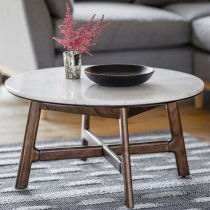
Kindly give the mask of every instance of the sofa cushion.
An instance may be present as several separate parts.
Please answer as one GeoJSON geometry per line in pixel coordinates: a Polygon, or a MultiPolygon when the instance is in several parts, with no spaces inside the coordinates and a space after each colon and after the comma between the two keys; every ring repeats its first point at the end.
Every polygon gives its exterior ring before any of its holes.
{"type": "MultiPolygon", "coordinates": [[[[132,0],[90,0],[88,1],[95,2],[130,2],[130,3],[134,1],[132,0]]],[[[75,2],[86,2],[89,0],[75,0],[75,2]]]]}
{"type": "Polygon", "coordinates": [[[193,44],[203,50],[210,52],[210,16],[206,16],[208,17],[205,17],[198,19],[194,21],[193,21],[192,25],[193,37],[192,35],[193,43],[193,44]]]}
{"type": "Polygon", "coordinates": [[[184,3],[172,4],[165,7],[163,8],[169,11],[179,15],[186,18],[191,21],[198,18],[210,15],[210,3],[206,3],[205,2],[201,3],[184,3]]]}
{"type": "MultiPolygon", "coordinates": [[[[160,49],[162,48],[154,49],[132,50],[117,51],[107,52],[95,52],[93,56],[91,56],[84,54],[82,57],[82,65],[97,65],[102,63],[109,64],[116,63],[135,64],[151,66],[170,69],[192,74],[193,65],[192,64],[192,49],[189,47],[183,46],[185,47],[172,48],[168,48],[160,49]]],[[[55,61],[55,66],[63,66],[63,56],[60,52],[56,54],[55,61]]]]}
{"type": "Polygon", "coordinates": [[[67,2],[70,7],[72,12],[73,10],[73,2],[74,4],[73,0],[45,0],[51,14],[53,16],[61,18],[65,17],[66,9],[66,4],[67,2]]]}
{"type": "MultiPolygon", "coordinates": [[[[146,6],[130,4],[118,3],[94,3],[91,2],[87,3],[75,3],[74,8],[74,17],[76,21],[80,24],[87,22],[91,18],[94,13],[98,19],[99,19],[103,13],[105,16],[105,20],[112,23],[108,27],[102,34],[97,43],[92,50],[93,51],[116,50],[131,49],[150,48],[159,47],[178,46],[189,42],[190,37],[189,34],[189,23],[183,18],[177,15],[161,9],[146,6]]],[[[59,36],[58,30],[58,26],[63,20],[55,20],[56,29],[55,36],[59,36]]]]}
{"type": "Polygon", "coordinates": [[[168,4],[175,3],[180,2],[178,3],[185,2],[208,2],[208,0],[135,0],[135,3],[139,4],[143,4],[153,6],[163,6],[168,4]]]}

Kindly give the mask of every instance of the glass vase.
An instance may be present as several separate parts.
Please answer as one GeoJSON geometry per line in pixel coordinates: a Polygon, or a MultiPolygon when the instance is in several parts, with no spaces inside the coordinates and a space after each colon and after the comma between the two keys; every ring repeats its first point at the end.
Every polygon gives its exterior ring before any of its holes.
{"type": "Polygon", "coordinates": [[[64,53],[63,51],[63,56],[65,71],[66,79],[79,79],[81,74],[81,55],[77,52],[79,51],[65,51],[64,53]]]}

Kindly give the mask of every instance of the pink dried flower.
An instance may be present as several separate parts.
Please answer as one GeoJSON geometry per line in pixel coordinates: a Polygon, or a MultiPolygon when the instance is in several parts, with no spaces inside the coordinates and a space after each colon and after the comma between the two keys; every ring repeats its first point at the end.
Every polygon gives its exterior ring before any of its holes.
{"type": "Polygon", "coordinates": [[[110,23],[104,24],[103,25],[104,16],[104,14],[100,20],[94,23],[93,22],[95,15],[93,15],[93,16],[88,23],[84,24],[79,28],[78,29],[74,29],[77,23],[73,21],[73,17],[72,17],[70,8],[67,3],[66,6],[66,15],[63,22],[59,27],[59,32],[64,35],[63,39],[58,38],[53,36],[53,40],[57,41],[62,46],[69,51],[74,50],[79,52],[79,54],[88,53],[86,54],[92,55],[89,51],[89,47],[95,45],[97,39],[102,32],[108,25],[110,23]]]}

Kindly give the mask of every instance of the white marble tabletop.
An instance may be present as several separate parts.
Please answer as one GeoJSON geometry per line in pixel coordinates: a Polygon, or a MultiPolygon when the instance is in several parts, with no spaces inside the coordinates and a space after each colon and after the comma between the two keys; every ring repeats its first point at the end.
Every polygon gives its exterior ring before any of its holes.
{"type": "Polygon", "coordinates": [[[86,77],[82,69],[82,74],[81,79],[75,80],[67,80],[65,77],[64,67],[57,68],[52,68],[32,71],[15,75],[6,81],[6,87],[9,92],[19,97],[25,98],[25,99],[52,103],[74,105],[97,106],[125,106],[148,105],[167,103],[168,102],[182,100],[196,95],[202,91],[204,87],[204,83],[198,78],[191,75],[170,70],[156,69],[152,77],[145,83],[141,85],[130,87],[105,87],[95,84],[86,77]]]}

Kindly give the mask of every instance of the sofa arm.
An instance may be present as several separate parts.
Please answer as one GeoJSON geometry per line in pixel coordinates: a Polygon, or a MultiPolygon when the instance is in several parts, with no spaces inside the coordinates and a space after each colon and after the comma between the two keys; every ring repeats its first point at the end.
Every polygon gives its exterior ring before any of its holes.
{"type": "Polygon", "coordinates": [[[1,30],[0,37],[0,65],[6,66],[8,68],[12,69],[12,71],[16,73],[25,71],[33,69],[42,68],[50,66],[53,66],[54,56],[54,52],[53,41],[51,40],[52,34],[53,36],[52,24],[49,13],[45,4],[44,0],[20,0],[16,1],[12,0],[8,0],[1,3],[0,12],[0,26],[1,30]]]}

